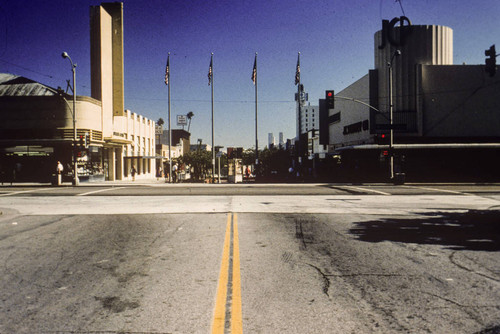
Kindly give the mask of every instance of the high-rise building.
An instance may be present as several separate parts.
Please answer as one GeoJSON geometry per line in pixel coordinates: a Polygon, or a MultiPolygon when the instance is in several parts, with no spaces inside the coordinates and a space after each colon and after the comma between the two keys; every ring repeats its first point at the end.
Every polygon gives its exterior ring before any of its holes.
{"type": "Polygon", "coordinates": [[[275,146],[275,138],[273,133],[269,133],[268,136],[268,147],[271,148],[275,146]]]}

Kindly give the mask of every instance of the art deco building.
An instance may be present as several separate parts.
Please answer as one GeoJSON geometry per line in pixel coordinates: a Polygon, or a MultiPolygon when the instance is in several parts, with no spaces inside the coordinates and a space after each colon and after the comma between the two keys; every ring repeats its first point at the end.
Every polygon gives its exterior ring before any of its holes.
{"type": "Polygon", "coordinates": [[[124,109],[123,38],[123,3],[105,3],[100,6],[94,6],[90,8],[91,34],[91,96],[76,96],[76,111],[73,110],[72,95],[26,78],[10,74],[0,74],[0,177],[2,181],[23,181],[50,182],[55,172],[57,161],[61,161],[65,170],[64,181],[70,181],[72,177],[73,146],[79,147],[80,138],[88,138],[87,147],[76,149],[78,178],[81,182],[97,180],[120,180],[131,178],[130,172],[133,166],[137,172],[136,178],[152,178],[155,174],[155,122],[132,112],[124,109]],[[73,139],[73,111],[76,117],[77,143],[73,139]]]}

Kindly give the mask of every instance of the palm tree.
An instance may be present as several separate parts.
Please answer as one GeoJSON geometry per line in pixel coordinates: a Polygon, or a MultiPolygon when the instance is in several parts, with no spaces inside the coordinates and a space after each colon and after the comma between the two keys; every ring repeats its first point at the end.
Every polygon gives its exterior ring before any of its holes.
{"type": "Polygon", "coordinates": [[[189,113],[188,111],[187,117],[189,121],[188,128],[187,132],[188,131],[189,133],[191,122],[191,120],[194,115],[194,114],[191,110],[189,113]]]}

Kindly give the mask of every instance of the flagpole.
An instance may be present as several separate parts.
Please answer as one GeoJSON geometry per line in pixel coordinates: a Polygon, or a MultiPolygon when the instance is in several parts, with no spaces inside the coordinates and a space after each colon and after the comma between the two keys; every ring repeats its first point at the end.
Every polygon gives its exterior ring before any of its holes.
{"type": "Polygon", "coordinates": [[[256,178],[257,176],[257,172],[259,169],[259,161],[258,140],[258,88],[257,67],[257,51],[255,54],[255,72],[254,76],[255,80],[255,137],[256,143],[255,147],[256,147],[255,152],[256,174],[256,178]]]}
{"type": "MultiPolygon", "coordinates": [[[[298,140],[299,146],[298,156],[301,161],[302,145],[303,147],[301,137],[302,126],[301,113],[301,88],[300,67],[300,52],[298,52],[297,70],[296,75],[296,82],[298,78],[298,86],[297,84],[298,90],[298,108],[299,128],[299,136],[298,140]]],[[[299,167],[301,164],[301,162],[299,162],[299,167]]]]}
{"type": "MultiPolygon", "coordinates": [[[[168,80],[168,121],[169,141],[169,178],[168,182],[171,183],[172,181],[172,161],[171,154],[172,144],[171,123],[171,109],[170,84],[170,71],[168,68],[168,74],[167,72],[168,80]]],[[[170,51],[168,54],[167,64],[169,65],[169,63],[170,51]]]]}
{"type": "Polygon", "coordinates": [[[211,69],[212,67],[211,76],[211,99],[212,119],[212,170],[212,182],[215,182],[215,156],[214,135],[214,82],[213,77],[214,79],[213,68],[213,53],[211,53],[211,69]]]}

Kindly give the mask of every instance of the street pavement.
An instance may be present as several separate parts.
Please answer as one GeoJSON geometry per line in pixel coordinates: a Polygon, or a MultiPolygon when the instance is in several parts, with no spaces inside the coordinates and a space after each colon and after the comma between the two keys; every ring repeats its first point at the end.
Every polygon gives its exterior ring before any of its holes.
{"type": "Polygon", "coordinates": [[[175,185],[154,182],[105,184],[77,187],[53,187],[37,185],[0,186],[0,333],[367,333],[498,333],[500,329],[500,188],[496,185],[456,184],[411,184],[397,187],[383,184],[175,185]]]}

